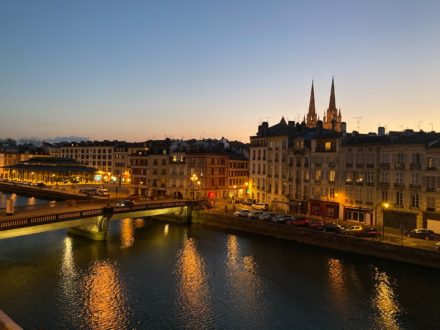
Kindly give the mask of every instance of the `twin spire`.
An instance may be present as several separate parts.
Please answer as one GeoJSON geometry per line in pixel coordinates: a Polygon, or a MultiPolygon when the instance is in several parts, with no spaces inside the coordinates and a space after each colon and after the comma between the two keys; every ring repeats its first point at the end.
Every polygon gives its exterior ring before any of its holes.
{"type": "MultiPolygon", "coordinates": [[[[336,107],[335,94],[334,81],[334,77],[332,77],[332,81],[330,99],[329,106],[326,112],[324,112],[323,123],[323,128],[339,131],[341,130],[341,124],[342,118],[341,113],[336,107]]],[[[314,85],[312,79],[311,96],[310,94],[309,110],[306,117],[306,127],[313,128],[317,126],[317,122],[319,119],[316,113],[314,91],[314,85]]]]}

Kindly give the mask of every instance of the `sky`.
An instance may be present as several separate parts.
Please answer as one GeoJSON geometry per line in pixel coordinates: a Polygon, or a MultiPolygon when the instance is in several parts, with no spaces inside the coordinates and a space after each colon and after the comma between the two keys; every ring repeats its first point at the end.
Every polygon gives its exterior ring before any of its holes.
{"type": "Polygon", "coordinates": [[[365,1],[294,1],[224,0],[220,1],[122,0],[63,1],[55,0],[0,0],[0,138],[53,138],[59,136],[86,136],[94,140],[111,140],[140,141],[166,138],[226,138],[248,142],[263,120],[275,125],[283,116],[288,120],[301,120],[308,109],[312,79],[314,83],[317,113],[321,116],[328,107],[332,75],[335,80],[336,102],[349,131],[358,129],[362,132],[377,131],[377,126],[386,126],[387,131],[407,129],[440,130],[440,1],[373,0],[365,1]]]}

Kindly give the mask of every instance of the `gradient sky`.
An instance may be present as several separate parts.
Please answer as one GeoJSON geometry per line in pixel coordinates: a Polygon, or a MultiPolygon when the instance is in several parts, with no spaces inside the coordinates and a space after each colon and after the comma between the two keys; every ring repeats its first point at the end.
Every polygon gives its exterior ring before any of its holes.
{"type": "Polygon", "coordinates": [[[317,111],[321,117],[328,106],[332,74],[335,78],[336,102],[350,131],[357,128],[357,117],[363,117],[359,122],[361,132],[376,131],[378,125],[386,125],[388,130],[412,129],[440,130],[440,1],[272,1],[228,1],[106,0],[42,1],[0,0],[0,138],[36,137],[41,138],[76,135],[99,139],[138,141],[154,138],[226,137],[247,142],[250,135],[254,135],[260,122],[267,119],[272,126],[283,116],[290,120],[301,118],[307,112],[312,78],[314,79],[317,111]]]}

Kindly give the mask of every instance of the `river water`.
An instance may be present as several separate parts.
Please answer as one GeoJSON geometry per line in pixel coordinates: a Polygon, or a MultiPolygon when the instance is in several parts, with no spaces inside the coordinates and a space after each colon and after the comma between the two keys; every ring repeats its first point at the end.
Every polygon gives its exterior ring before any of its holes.
{"type": "Polygon", "coordinates": [[[64,230],[0,241],[0,308],[26,329],[36,328],[59,329],[430,329],[439,328],[440,271],[403,264],[325,250],[281,240],[218,230],[195,224],[186,226],[141,219],[126,219],[110,223],[108,242],[98,242],[67,235],[64,230]]]}
{"type": "Polygon", "coordinates": [[[12,198],[14,201],[14,205],[15,207],[22,206],[29,206],[39,204],[47,203],[50,201],[48,200],[34,197],[30,196],[18,195],[14,193],[10,193],[2,192],[0,190],[0,208],[4,208],[6,207],[6,203],[9,198],[12,198]]]}

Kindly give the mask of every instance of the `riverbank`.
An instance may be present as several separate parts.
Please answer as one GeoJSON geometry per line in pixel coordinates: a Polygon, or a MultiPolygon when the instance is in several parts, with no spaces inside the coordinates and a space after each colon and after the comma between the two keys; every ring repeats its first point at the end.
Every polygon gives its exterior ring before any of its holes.
{"type": "Polygon", "coordinates": [[[205,212],[198,212],[193,215],[192,221],[196,223],[219,228],[233,230],[293,241],[300,243],[347,252],[387,259],[433,268],[440,269],[440,252],[426,250],[393,244],[375,239],[364,239],[355,237],[317,231],[304,228],[285,225],[236,217],[224,214],[205,212]]]}

